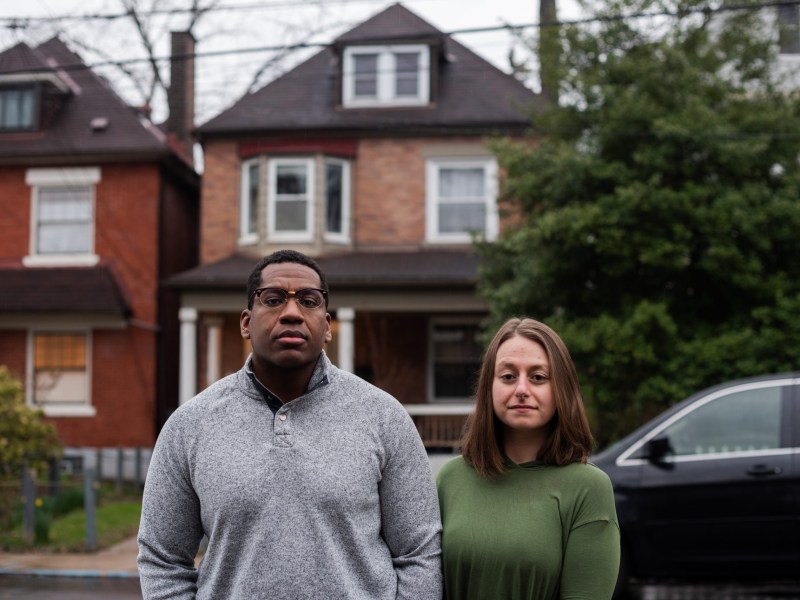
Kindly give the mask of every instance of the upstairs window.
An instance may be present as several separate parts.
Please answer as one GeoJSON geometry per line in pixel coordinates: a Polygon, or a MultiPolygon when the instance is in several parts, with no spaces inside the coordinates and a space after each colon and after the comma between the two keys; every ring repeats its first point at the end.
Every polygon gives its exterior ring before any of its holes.
{"type": "Polygon", "coordinates": [[[484,239],[491,240],[497,238],[498,222],[496,203],[496,188],[497,166],[494,159],[430,159],[426,166],[426,224],[427,242],[469,243],[472,235],[476,234],[484,239]]]}
{"type": "Polygon", "coordinates": [[[779,52],[782,54],[800,54],[800,7],[797,5],[783,5],[777,7],[779,40],[779,52]]]}
{"type": "Polygon", "coordinates": [[[239,242],[242,244],[252,244],[258,241],[258,228],[257,228],[259,193],[259,164],[257,160],[243,162],[241,173],[241,195],[240,218],[240,238],[239,242]]]}
{"type": "Polygon", "coordinates": [[[69,263],[92,264],[98,262],[94,253],[95,212],[94,207],[95,185],[100,179],[100,170],[96,168],[75,169],[65,168],[61,169],[29,169],[26,174],[26,181],[32,188],[31,249],[31,255],[24,260],[25,264],[38,263],[69,263]]]}
{"type": "Polygon", "coordinates": [[[26,88],[12,88],[0,89],[0,131],[34,129],[36,125],[36,95],[33,87],[26,88]]]}
{"type": "Polygon", "coordinates": [[[345,107],[416,106],[427,104],[430,100],[429,95],[430,49],[424,45],[397,45],[395,46],[362,46],[346,48],[344,52],[343,73],[343,103],[345,107]]]}
{"type": "Polygon", "coordinates": [[[289,241],[298,242],[313,241],[313,230],[314,161],[310,159],[274,159],[269,162],[268,195],[268,233],[271,241],[289,241]]]}
{"type": "Polygon", "coordinates": [[[328,159],[325,165],[326,171],[325,194],[325,240],[335,242],[347,242],[349,238],[350,198],[350,165],[346,160],[328,159]]]}

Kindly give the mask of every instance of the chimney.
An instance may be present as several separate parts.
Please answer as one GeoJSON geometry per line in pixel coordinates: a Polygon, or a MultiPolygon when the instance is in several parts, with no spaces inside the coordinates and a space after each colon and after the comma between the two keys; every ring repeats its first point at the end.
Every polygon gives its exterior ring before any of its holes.
{"type": "Polygon", "coordinates": [[[166,124],[167,133],[177,146],[177,148],[192,165],[193,163],[193,141],[192,132],[194,127],[195,47],[195,39],[189,31],[177,31],[171,33],[171,65],[170,84],[168,92],[168,100],[169,114],[166,124]]]}

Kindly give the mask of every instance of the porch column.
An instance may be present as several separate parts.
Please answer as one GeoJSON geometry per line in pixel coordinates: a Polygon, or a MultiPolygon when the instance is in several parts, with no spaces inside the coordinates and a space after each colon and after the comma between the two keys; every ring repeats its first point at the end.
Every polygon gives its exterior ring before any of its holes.
{"type": "Polygon", "coordinates": [[[184,307],[179,310],[180,332],[180,367],[179,390],[179,404],[183,404],[196,394],[197,359],[196,352],[196,330],[198,315],[197,309],[190,307],[184,307]]]}
{"type": "Polygon", "coordinates": [[[222,328],[223,319],[219,318],[210,318],[205,320],[207,328],[207,362],[206,366],[207,382],[208,386],[220,379],[221,367],[221,350],[222,328]]]}
{"type": "Polygon", "coordinates": [[[339,323],[338,340],[338,367],[343,370],[352,373],[354,370],[354,322],[355,312],[353,308],[346,307],[336,309],[337,319],[339,323]]]}

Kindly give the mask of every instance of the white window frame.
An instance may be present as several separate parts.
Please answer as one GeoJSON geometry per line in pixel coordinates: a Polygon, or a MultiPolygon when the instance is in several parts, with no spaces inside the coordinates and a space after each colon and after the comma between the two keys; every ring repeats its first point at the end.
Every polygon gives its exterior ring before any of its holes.
{"type": "Polygon", "coordinates": [[[315,168],[315,161],[310,158],[274,158],[269,160],[268,169],[268,188],[267,229],[270,242],[312,242],[314,237],[314,210],[316,203],[315,168]],[[283,165],[298,166],[304,166],[307,171],[306,210],[306,230],[280,231],[275,230],[277,196],[276,189],[278,167],[283,165]]]}
{"type": "Polygon", "coordinates": [[[350,243],[350,237],[351,186],[351,164],[348,160],[333,158],[325,158],[326,177],[323,196],[323,236],[325,241],[336,243],[350,243]],[[334,164],[342,167],[342,184],[341,213],[342,227],[340,232],[331,232],[327,231],[327,201],[328,197],[327,180],[327,168],[329,164],[334,164]]]}
{"type": "Polygon", "coordinates": [[[463,317],[439,317],[429,319],[428,323],[427,344],[428,342],[427,355],[427,392],[428,402],[434,404],[446,404],[471,403],[474,396],[456,397],[436,397],[434,383],[434,353],[435,349],[434,332],[437,325],[448,325],[477,326],[480,330],[481,324],[481,319],[476,317],[472,318],[467,316],[463,317]]]}
{"type": "Polygon", "coordinates": [[[30,407],[42,409],[46,417],[96,417],[96,409],[92,404],[92,372],[93,338],[91,329],[68,327],[48,327],[40,329],[32,329],[28,331],[26,381],[26,402],[30,407]],[[87,397],[84,404],[63,405],[53,404],[35,404],[35,376],[36,372],[35,363],[35,337],[39,334],[49,334],[51,333],[80,334],[86,336],[86,364],[85,373],[87,397]]]}
{"type": "Polygon", "coordinates": [[[239,245],[252,245],[257,243],[259,238],[258,234],[257,215],[250,215],[250,171],[253,166],[258,167],[258,180],[255,185],[260,186],[261,174],[260,161],[257,159],[252,159],[243,162],[241,167],[240,209],[239,245]],[[248,227],[252,220],[256,225],[256,232],[249,232],[248,227]]]}
{"type": "Polygon", "coordinates": [[[26,171],[26,184],[31,187],[31,207],[29,256],[23,257],[23,265],[28,266],[77,265],[91,266],[99,263],[99,257],[95,254],[96,210],[96,185],[101,179],[101,169],[96,166],[86,168],[31,168],[26,171]],[[64,254],[39,254],[37,250],[38,244],[38,229],[39,193],[41,189],[49,187],[71,186],[87,186],[91,188],[91,210],[90,251],[86,253],[64,254]]]}
{"type": "Polygon", "coordinates": [[[430,158],[426,162],[426,241],[430,243],[470,243],[472,239],[470,232],[441,233],[439,229],[439,210],[440,200],[438,196],[439,182],[439,173],[442,168],[483,169],[485,185],[485,196],[483,200],[486,208],[486,220],[483,240],[492,241],[497,238],[499,227],[499,221],[497,205],[497,179],[498,169],[496,159],[492,158],[430,158]]]}
{"type": "Polygon", "coordinates": [[[430,47],[423,44],[407,45],[353,46],[345,48],[343,55],[342,98],[343,105],[348,108],[361,107],[404,106],[422,106],[430,103],[430,47]],[[420,56],[418,73],[419,84],[416,96],[398,96],[395,88],[397,67],[394,54],[416,53],[420,56]],[[377,97],[356,97],[355,92],[355,78],[354,57],[362,54],[377,54],[377,97]]]}

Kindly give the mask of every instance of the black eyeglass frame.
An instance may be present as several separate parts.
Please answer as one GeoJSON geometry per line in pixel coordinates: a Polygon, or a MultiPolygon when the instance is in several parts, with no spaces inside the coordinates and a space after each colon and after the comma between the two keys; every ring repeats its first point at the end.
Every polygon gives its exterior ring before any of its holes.
{"type": "Polygon", "coordinates": [[[292,291],[281,288],[271,287],[257,288],[252,294],[251,299],[258,298],[260,304],[267,308],[278,308],[282,307],[288,302],[290,298],[294,298],[298,305],[305,310],[315,310],[324,305],[327,310],[328,304],[328,291],[318,288],[304,288],[292,291]],[[313,307],[304,307],[298,300],[298,295],[310,291],[319,292],[323,297],[323,302],[317,306],[313,307]],[[272,307],[265,304],[261,299],[261,293],[268,290],[275,291],[281,291],[284,295],[284,299],[280,306],[272,307]]]}

